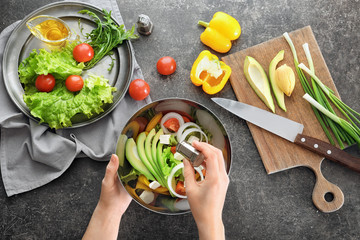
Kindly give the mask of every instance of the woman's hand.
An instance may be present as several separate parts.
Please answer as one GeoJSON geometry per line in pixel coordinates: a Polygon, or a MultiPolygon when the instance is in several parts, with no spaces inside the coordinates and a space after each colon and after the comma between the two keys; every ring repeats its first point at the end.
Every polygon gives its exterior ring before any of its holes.
{"type": "Polygon", "coordinates": [[[115,239],[117,238],[121,217],[128,207],[132,199],[130,195],[126,191],[120,182],[117,175],[117,171],[119,164],[119,160],[117,156],[113,154],[106,168],[105,176],[102,182],[101,192],[99,201],[95,209],[86,231],[82,239],[115,239]]]}
{"type": "Polygon", "coordinates": [[[218,149],[206,143],[194,141],[193,146],[205,156],[206,172],[205,180],[201,182],[196,182],[195,175],[193,168],[188,160],[184,160],[184,172],[186,191],[191,210],[198,227],[200,239],[225,239],[223,222],[222,221],[222,212],[229,181],[228,175],[227,175],[223,156],[222,152],[218,149]]]}

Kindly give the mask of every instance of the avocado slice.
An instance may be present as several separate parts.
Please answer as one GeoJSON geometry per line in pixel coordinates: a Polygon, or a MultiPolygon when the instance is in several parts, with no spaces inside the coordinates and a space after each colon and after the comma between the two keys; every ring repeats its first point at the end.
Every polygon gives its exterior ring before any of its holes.
{"type": "Polygon", "coordinates": [[[266,74],[264,70],[260,64],[253,58],[249,56],[245,56],[244,67],[244,73],[246,78],[250,85],[261,100],[274,112],[275,112],[275,106],[272,97],[270,89],[270,85],[266,74]]]}
{"type": "MultiPolygon", "coordinates": [[[[148,134],[145,140],[145,153],[147,158],[151,163],[153,162],[153,158],[151,152],[151,145],[153,137],[155,136],[156,130],[153,128],[148,134]]],[[[154,165],[153,168],[155,168],[154,165]]]]}
{"type": "Polygon", "coordinates": [[[280,89],[278,86],[275,75],[275,72],[277,64],[284,58],[284,50],[282,50],[274,57],[269,66],[269,77],[271,86],[276,100],[279,107],[286,112],[287,110],[285,105],[284,94],[280,89]]]}
{"type": "Polygon", "coordinates": [[[162,175],[160,170],[158,167],[156,160],[156,154],[154,159],[152,152],[152,144],[154,144],[154,140],[153,142],[154,137],[157,137],[157,141],[155,138],[155,150],[156,148],[156,144],[159,138],[160,134],[156,134],[155,136],[156,131],[154,127],[149,133],[146,138],[145,143],[145,154],[154,171],[155,171],[158,177],[156,177],[156,178],[161,185],[164,186],[162,175]]]}
{"type": "Polygon", "coordinates": [[[137,144],[137,149],[141,160],[147,168],[152,174],[158,182],[161,182],[161,179],[151,164],[149,160],[146,155],[145,150],[145,142],[147,135],[146,137],[146,132],[143,132],[138,135],[136,146],[137,144]]]}
{"type": "Polygon", "coordinates": [[[121,134],[118,140],[116,150],[116,155],[117,155],[119,159],[119,163],[120,167],[124,167],[125,157],[125,148],[126,142],[128,138],[126,135],[122,134],[121,134]]]}
{"type": "Polygon", "coordinates": [[[131,138],[126,141],[125,150],[125,154],[127,159],[132,166],[138,171],[145,176],[150,180],[155,180],[152,174],[151,173],[143,163],[140,158],[138,153],[137,146],[133,138],[131,138]]]}
{"type": "Polygon", "coordinates": [[[161,172],[160,165],[158,163],[157,154],[156,152],[157,148],[157,144],[159,140],[161,134],[162,135],[163,135],[163,131],[161,128],[156,134],[153,139],[152,141],[151,150],[152,158],[154,162],[157,167],[157,170],[158,168],[161,172]]]}

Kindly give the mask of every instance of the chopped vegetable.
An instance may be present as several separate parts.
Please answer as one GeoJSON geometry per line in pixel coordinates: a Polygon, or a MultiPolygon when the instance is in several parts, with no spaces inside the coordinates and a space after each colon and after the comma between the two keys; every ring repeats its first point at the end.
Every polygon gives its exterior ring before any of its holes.
{"type": "Polygon", "coordinates": [[[176,132],[179,128],[181,126],[184,124],[184,121],[181,115],[177,113],[173,112],[169,112],[162,117],[160,124],[162,129],[163,129],[164,133],[172,133],[176,132]],[[167,121],[171,119],[174,119],[168,122],[167,121]],[[177,124],[176,122],[177,120],[177,124]],[[165,124],[166,122],[166,126],[165,124]]]}
{"type": "Polygon", "coordinates": [[[278,52],[278,53],[272,60],[270,63],[269,68],[269,78],[272,89],[277,103],[280,108],[286,112],[287,111],[286,109],[284,95],[283,91],[281,91],[277,83],[276,78],[276,67],[279,62],[283,60],[284,56],[284,50],[282,50],[278,52]]]}
{"type": "Polygon", "coordinates": [[[191,145],[193,141],[200,141],[200,139],[198,137],[194,136],[190,136],[188,140],[188,141],[191,145]]]}
{"type": "Polygon", "coordinates": [[[185,191],[184,181],[178,181],[177,185],[176,186],[175,192],[178,194],[182,195],[186,195],[186,189],[185,191]]]}
{"type": "MultiPolygon", "coordinates": [[[[89,44],[93,47],[94,51],[94,58],[85,64],[85,69],[90,69],[101,60],[104,56],[113,54],[112,51],[118,45],[123,43],[124,40],[129,40],[138,38],[138,36],[134,33],[135,29],[135,25],[133,25],[132,29],[127,31],[125,30],[124,25],[117,25],[113,20],[111,16],[111,11],[109,12],[103,10],[103,14],[104,21],[101,20],[98,15],[91,11],[87,10],[82,10],[78,12],[82,14],[87,14],[92,17],[94,21],[97,25],[97,28],[86,34],[87,42],[89,44]]],[[[109,71],[111,70],[112,66],[110,66],[109,71]]]]}
{"type": "Polygon", "coordinates": [[[175,118],[171,118],[167,120],[166,120],[163,125],[164,127],[172,132],[177,132],[177,130],[178,130],[180,126],[179,121],[175,118]]]}
{"type": "Polygon", "coordinates": [[[148,132],[152,129],[156,127],[155,126],[159,123],[162,118],[163,114],[160,112],[161,113],[157,113],[150,121],[145,130],[147,132],[148,132]]]}
{"type": "Polygon", "coordinates": [[[200,39],[203,43],[211,48],[216,51],[222,53],[226,53],[231,49],[232,45],[231,41],[239,38],[241,33],[241,29],[240,25],[236,19],[229,15],[223,12],[218,12],[214,14],[212,20],[208,23],[203,21],[199,21],[198,24],[204,27],[206,27],[205,31],[201,34],[200,39]]]}
{"type": "Polygon", "coordinates": [[[266,105],[266,106],[272,110],[272,112],[275,112],[275,106],[271,94],[269,82],[266,74],[264,70],[260,64],[253,58],[249,56],[246,56],[244,63],[244,73],[246,78],[250,85],[258,96],[266,105]]]}
{"type": "Polygon", "coordinates": [[[223,62],[219,60],[217,56],[213,54],[206,50],[203,50],[199,55],[192,67],[190,77],[193,84],[197,86],[201,86],[202,84],[202,89],[208,94],[213,94],[217,93],[223,89],[229,78],[232,72],[230,67],[223,62]]]}
{"type": "MultiPolygon", "coordinates": [[[[172,186],[172,181],[174,177],[175,175],[176,177],[176,172],[178,172],[178,170],[184,168],[184,164],[182,163],[179,164],[172,168],[170,173],[167,179],[168,187],[170,193],[179,198],[187,198],[186,195],[179,194],[175,191],[174,190],[172,186]]],[[[204,177],[201,171],[198,167],[193,168],[200,174],[201,180],[201,181],[204,180],[204,177]]]]}

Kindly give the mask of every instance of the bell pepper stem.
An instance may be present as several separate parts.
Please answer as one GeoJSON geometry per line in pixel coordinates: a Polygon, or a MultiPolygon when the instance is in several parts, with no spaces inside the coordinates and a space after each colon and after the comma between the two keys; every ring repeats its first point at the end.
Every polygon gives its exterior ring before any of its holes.
{"type": "Polygon", "coordinates": [[[198,21],[198,24],[206,28],[209,26],[209,23],[204,21],[198,21]]]}

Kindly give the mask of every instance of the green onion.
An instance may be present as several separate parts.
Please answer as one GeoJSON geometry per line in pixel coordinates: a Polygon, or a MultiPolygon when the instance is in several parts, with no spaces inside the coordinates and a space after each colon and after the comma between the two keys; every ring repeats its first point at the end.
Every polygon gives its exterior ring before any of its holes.
{"type": "MultiPolygon", "coordinates": [[[[314,93],[309,85],[305,76],[301,69],[298,66],[298,60],[296,50],[292,41],[287,32],[286,31],[283,35],[288,43],[290,47],[293,54],[295,66],[296,71],[300,80],[300,82],[305,92],[311,96],[314,96],[314,93]]],[[[332,145],[335,145],[335,143],[326,125],[325,126],[324,117],[326,120],[326,117],[318,111],[315,107],[311,106],[313,111],[321,126],[324,132],[332,145]]]]}
{"type": "Polygon", "coordinates": [[[306,94],[305,94],[304,98],[308,100],[312,104],[312,108],[331,144],[335,145],[327,127],[329,127],[334,135],[341,149],[344,148],[343,140],[349,145],[351,145],[356,142],[360,145],[360,129],[356,124],[356,123],[360,124],[360,120],[358,118],[360,114],[348,106],[335,96],[334,91],[322,83],[320,79],[315,74],[314,64],[312,60],[308,44],[306,43],[302,45],[309,65],[308,69],[303,63],[299,64],[295,48],[287,32],[283,34],[291,49],[294,59],[295,67],[304,90],[306,94]],[[332,107],[328,100],[329,98],[334,105],[348,120],[348,121],[338,117],[332,107]],[[311,79],[311,86],[305,76],[303,71],[310,75],[311,79]]]}
{"type": "Polygon", "coordinates": [[[351,124],[347,121],[337,116],[328,110],[320,104],[308,94],[306,94],[302,97],[306,100],[313,106],[315,107],[324,114],[342,127],[349,135],[353,137],[360,147],[360,131],[358,130],[351,124]]]}

